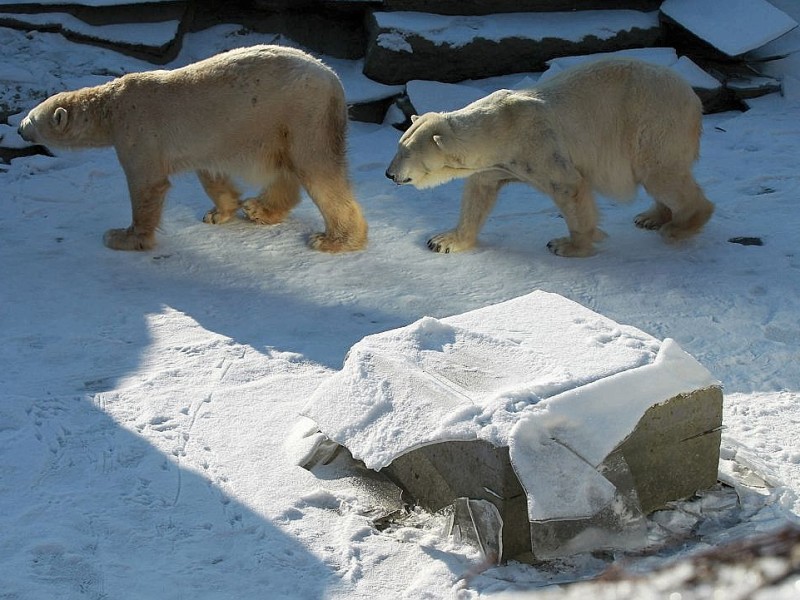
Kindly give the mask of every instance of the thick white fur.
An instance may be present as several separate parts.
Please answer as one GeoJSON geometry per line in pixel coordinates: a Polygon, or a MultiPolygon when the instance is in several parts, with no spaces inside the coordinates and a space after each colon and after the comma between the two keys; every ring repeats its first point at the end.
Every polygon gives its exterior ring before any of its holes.
{"type": "Polygon", "coordinates": [[[319,61],[300,51],[285,47],[264,45],[232,50],[182,68],[130,74],[100,86],[57,94],[33,109],[20,125],[20,134],[28,140],[57,147],[93,147],[114,146],[128,181],[133,217],[130,228],[109,230],[103,239],[110,248],[129,250],[148,249],[155,245],[155,231],[159,223],[170,174],[194,169],[216,206],[203,219],[210,223],[228,222],[240,207],[251,220],[262,223],[279,223],[299,201],[302,184],[325,218],[325,232],[313,235],[310,244],[316,249],[332,252],[362,249],[366,243],[367,227],[348,181],[346,155],[347,109],[341,84],[335,73],[319,61]],[[239,177],[264,188],[257,198],[242,202],[230,177],[239,177]]]}
{"type": "Polygon", "coordinates": [[[553,240],[547,245],[556,255],[585,256],[594,253],[593,242],[602,239],[593,192],[621,200],[631,199],[641,184],[655,200],[655,206],[635,219],[637,226],[660,230],[667,238],[683,238],[698,232],[714,211],[694,179],[691,169],[699,154],[702,104],[689,85],[668,69],[629,59],[604,59],[568,70],[527,91],[500,90],[455,112],[429,113],[415,119],[398,143],[398,150],[386,173],[398,184],[411,184],[419,188],[431,187],[456,178],[467,178],[458,227],[429,239],[429,248],[440,253],[472,248],[502,186],[510,182],[525,182],[550,195],[565,217],[570,236],[553,240]]]}

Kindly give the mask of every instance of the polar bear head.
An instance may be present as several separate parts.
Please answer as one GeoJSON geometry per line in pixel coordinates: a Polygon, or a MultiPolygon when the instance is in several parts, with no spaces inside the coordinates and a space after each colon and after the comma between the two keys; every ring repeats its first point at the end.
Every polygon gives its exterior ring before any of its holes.
{"type": "Polygon", "coordinates": [[[386,172],[386,176],[399,185],[410,184],[419,189],[434,187],[454,179],[467,177],[475,171],[466,164],[467,156],[464,145],[455,131],[447,113],[427,113],[421,116],[412,116],[412,125],[400,138],[397,152],[386,172]]]}
{"type": "Polygon", "coordinates": [[[71,92],[62,92],[47,99],[31,110],[19,125],[18,133],[24,140],[47,146],[67,148],[76,147],[95,147],[109,145],[108,134],[104,130],[103,124],[105,115],[97,110],[97,104],[90,92],[93,88],[71,92]]]}

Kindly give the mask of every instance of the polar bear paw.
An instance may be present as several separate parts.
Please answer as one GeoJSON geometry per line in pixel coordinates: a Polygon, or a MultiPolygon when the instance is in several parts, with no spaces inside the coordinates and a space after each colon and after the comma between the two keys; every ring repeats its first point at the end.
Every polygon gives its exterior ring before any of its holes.
{"type": "Polygon", "coordinates": [[[670,222],[672,215],[670,210],[664,206],[657,205],[652,208],[635,216],[634,223],[637,227],[650,230],[658,230],[664,225],[670,222]]]}
{"type": "Polygon", "coordinates": [[[154,233],[142,234],[144,233],[135,233],[131,227],[126,229],[111,229],[105,232],[103,239],[104,244],[109,248],[116,250],[129,251],[138,251],[151,250],[155,245],[155,237],[154,233]]]}
{"type": "Polygon", "coordinates": [[[466,241],[459,237],[455,230],[435,235],[428,240],[427,245],[431,251],[439,253],[448,253],[466,250],[474,246],[474,241],[466,241]]]}
{"type": "Polygon", "coordinates": [[[222,224],[227,222],[231,220],[236,212],[226,212],[220,211],[217,207],[206,212],[203,218],[203,222],[209,224],[222,224]]]}
{"type": "Polygon", "coordinates": [[[546,244],[549,251],[558,256],[569,257],[585,257],[595,255],[595,249],[590,245],[581,245],[575,244],[571,237],[563,237],[551,240],[546,244]]]}
{"type": "Polygon", "coordinates": [[[361,239],[330,236],[324,233],[320,232],[311,235],[308,244],[310,248],[323,252],[334,253],[355,251],[363,249],[366,244],[366,238],[361,239]]]}
{"type": "Polygon", "coordinates": [[[280,223],[285,219],[290,210],[274,210],[267,207],[258,199],[254,198],[243,201],[241,207],[244,214],[249,220],[255,223],[265,225],[272,225],[280,223]]]}

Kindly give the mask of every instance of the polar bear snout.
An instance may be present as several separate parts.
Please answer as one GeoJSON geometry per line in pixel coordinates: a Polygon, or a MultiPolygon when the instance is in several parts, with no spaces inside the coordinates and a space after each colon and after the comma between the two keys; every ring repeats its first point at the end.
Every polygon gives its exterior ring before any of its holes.
{"type": "Polygon", "coordinates": [[[403,185],[411,183],[412,179],[411,175],[412,171],[408,163],[407,154],[402,147],[393,158],[386,171],[386,177],[393,181],[396,185],[403,185]]]}
{"type": "Polygon", "coordinates": [[[387,178],[391,180],[398,185],[402,185],[407,184],[411,182],[411,177],[401,177],[396,174],[393,170],[391,166],[387,169],[385,174],[387,178]]]}
{"type": "Polygon", "coordinates": [[[35,142],[34,135],[35,128],[30,118],[26,116],[21,122],[17,130],[18,135],[24,140],[28,142],[35,142]]]}

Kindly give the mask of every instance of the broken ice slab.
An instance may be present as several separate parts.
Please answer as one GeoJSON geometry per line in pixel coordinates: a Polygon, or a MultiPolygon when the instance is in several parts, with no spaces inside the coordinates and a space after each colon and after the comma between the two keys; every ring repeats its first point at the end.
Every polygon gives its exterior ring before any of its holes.
{"type": "Polygon", "coordinates": [[[500,562],[503,553],[502,538],[503,521],[497,508],[493,503],[487,501],[461,497],[454,500],[448,530],[448,534],[454,537],[457,542],[467,542],[479,548],[487,562],[496,564],[500,562]]]}
{"type": "Polygon", "coordinates": [[[436,511],[460,498],[485,500],[497,507],[502,523],[502,558],[529,552],[540,558],[610,547],[628,547],[641,537],[641,516],[716,483],[723,404],[720,385],[706,369],[671,340],[660,341],[634,328],[622,325],[555,294],[536,292],[520,298],[442,320],[427,317],[406,327],[366,337],[351,348],[342,370],[328,378],[315,392],[304,411],[327,437],[342,445],[369,468],[384,470],[421,506],[436,511]]]}
{"type": "Polygon", "coordinates": [[[707,43],[729,56],[738,56],[756,48],[760,47],[790,31],[798,25],[794,19],[765,0],[666,0],[661,6],[661,13],[707,43]]]}

